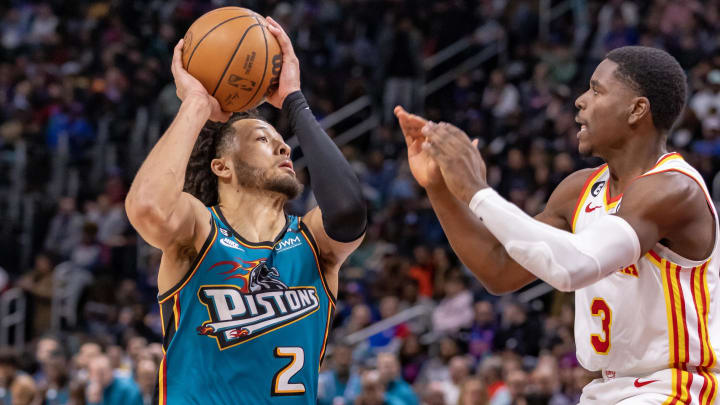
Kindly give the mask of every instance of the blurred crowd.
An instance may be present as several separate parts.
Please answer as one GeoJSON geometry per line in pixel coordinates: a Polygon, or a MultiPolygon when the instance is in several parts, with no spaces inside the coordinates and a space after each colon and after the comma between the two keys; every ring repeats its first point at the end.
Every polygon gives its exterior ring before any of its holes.
{"type": "MultiPolygon", "coordinates": [[[[720,195],[720,71],[720,0],[574,0],[573,9],[544,25],[536,0],[369,1],[365,0],[247,0],[240,4],[275,18],[289,31],[301,62],[303,90],[319,120],[363,94],[372,98],[372,109],[327,131],[332,137],[374,113],[380,117],[378,127],[340,148],[359,175],[370,210],[368,233],[361,247],[350,257],[341,272],[339,299],[327,356],[320,373],[319,404],[560,405],[577,403],[582,387],[595,376],[579,367],[574,352],[572,296],[565,294],[490,296],[453,255],[428,201],[409,171],[403,139],[391,114],[391,107],[399,103],[434,120],[452,122],[480,141],[491,185],[530,214],[538,213],[557,184],[572,171],[599,163],[577,155],[574,99],[585,90],[589,76],[607,51],[620,46],[638,44],[665,48],[678,59],[688,74],[690,94],[684,116],[669,136],[669,149],[678,151],[702,173],[717,202],[720,195]],[[488,46],[502,44],[499,54],[470,70],[459,71],[455,80],[425,98],[420,86],[488,46]],[[458,56],[428,70],[422,60],[462,38],[468,38],[472,45],[458,56]],[[380,321],[390,326],[367,335],[366,328],[380,321]]],[[[22,143],[28,152],[22,193],[45,193],[53,182],[60,181],[58,197],[40,199],[34,212],[33,259],[29,266],[20,266],[15,226],[0,227],[0,293],[19,286],[29,299],[25,351],[0,347],[0,404],[150,404],[161,353],[156,274],[161,255],[138,238],[125,217],[123,199],[135,171],[128,141],[140,107],[151,108],[150,120],[164,130],[178,108],[169,68],[171,48],[195,18],[225,1],[43,1],[13,0],[0,4],[0,190],[7,190],[10,170],[22,143]],[[73,275],[76,316],[54,320],[54,295],[68,270],[73,275]],[[117,158],[96,179],[91,171],[98,158],[93,152],[103,119],[117,158]],[[64,144],[68,154],[66,164],[81,173],[74,188],[53,177],[50,163],[64,144]]],[[[300,214],[314,203],[308,186],[303,194],[289,204],[289,210],[300,214]]],[[[285,125],[274,110],[262,110],[283,132],[285,125]]],[[[307,185],[307,173],[298,174],[307,185]]]]}

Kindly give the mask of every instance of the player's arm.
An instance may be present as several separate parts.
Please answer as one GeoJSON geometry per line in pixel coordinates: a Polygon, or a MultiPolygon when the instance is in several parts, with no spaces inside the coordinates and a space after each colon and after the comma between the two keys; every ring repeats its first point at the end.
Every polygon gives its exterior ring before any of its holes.
{"type": "Polygon", "coordinates": [[[421,130],[428,140],[423,147],[437,162],[449,190],[461,201],[469,205],[472,212],[504,247],[508,255],[529,272],[561,291],[573,291],[589,285],[638,260],[642,252],[637,234],[628,222],[616,215],[603,216],[576,234],[556,228],[532,218],[516,206],[506,200],[488,186],[485,177],[485,164],[476,147],[472,145],[464,132],[449,124],[437,124],[429,123],[421,130]]]}
{"type": "Polygon", "coordinates": [[[565,291],[573,291],[588,286],[629,265],[634,263],[661,240],[667,240],[674,250],[687,257],[700,260],[707,257],[712,249],[713,221],[703,191],[687,176],[677,173],[663,173],[636,179],[624,193],[621,208],[617,215],[607,215],[600,218],[579,232],[574,234],[553,228],[531,218],[489,188],[483,188],[474,194],[469,204],[472,211],[503,245],[510,256],[529,271],[558,289],[565,291]]]}
{"type": "MultiPolygon", "coordinates": [[[[318,206],[307,214],[304,220],[317,243],[322,266],[326,276],[336,275],[341,264],[346,258],[360,243],[365,230],[367,218],[366,209],[359,182],[351,167],[335,144],[327,135],[316,120],[300,90],[299,63],[294,53],[290,39],[277,22],[268,17],[268,28],[276,37],[283,53],[283,66],[280,76],[278,92],[268,97],[268,101],[280,109],[287,118],[292,132],[297,137],[308,165],[310,181],[318,206]]],[[[337,277],[327,277],[333,291],[337,290],[337,277]]]]}
{"type": "Polygon", "coordinates": [[[183,100],[177,115],[170,126],[151,151],[136,175],[125,201],[126,212],[131,223],[143,238],[152,245],[166,252],[182,244],[192,244],[199,249],[209,231],[209,214],[201,202],[189,194],[183,193],[183,189],[186,167],[198,135],[208,119],[225,122],[230,115],[221,111],[216,99],[211,97],[200,83],[186,72],[181,63],[182,39],[175,48],[172,64],[172,72],[176,83],[178,96],[183,100]]]}
{"type": "MultiPolygon", "coordinates": [[[[473,273],[488,291],[494,294],[501,294],[514,291],[526,285],[537,278],[534,274],[526,270],[509,255],[503,246],[474,214],[467,205],[456,198],[443,182],[434,187],[427,188],[427,193],[433,208],[454,251],[458,257],[473,273]]],[[[570,223],[575,204],[583,185],[592,169],[586,169],[575,172],[562,181],[551,195],[544,210],[535,217],[536,220],[558,229],[570,231],[570,223]]]]}
{"type": "MultiPolygon", "coordinates": [[[[399,105],[395,111],[408,148],[408,160],[412,174],[421,186],[425,188],[434,209],[454,251],[465,265],[469,268],[489,291],[496,294],[507,293],[518,289],[535,279],[535,275],[525,269],[509,256],[503,245],[492,234],[469,208],[467,204],[455,197],[448,188],[437,162],[432,156],[426,144],[429,139],[421,132],[429,121],[419,116],[407,112],[399,105]]],[[[536,217],[540,221],[556,228],[570,230],[570,223],[577,197],[589,173],[589,170],[581,170],[567,177],[552,194],[543,212],[536,217]]],[[[477,152],[474,144],[467,144],[477,152]]],[[[482,176],[484,179],[484,164],[482,176]]]]}

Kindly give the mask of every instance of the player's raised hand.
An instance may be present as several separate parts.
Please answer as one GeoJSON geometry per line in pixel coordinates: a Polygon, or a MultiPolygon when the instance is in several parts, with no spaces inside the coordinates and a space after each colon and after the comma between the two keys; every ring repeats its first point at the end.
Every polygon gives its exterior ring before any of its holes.
{"type": "Polygon", "coordinates": [[[446,123],[437,124],[429,122],[423,127],[422,132],[428,140],[422,146],[424,150],[430,154],[439,166],[448,189],[461,201],[468,203],[477,191],[488,186],[486,180],[486,165],[477,148],[477,140],[471,142],[465,132],[450,124],[446,123]]]}
{"type": "Polygon", "coordinates": [[[281,26],[275,20],[268,16],[266,18],[267,24],[267,28],[276,38],[280,46],[283,56],[278,89],[270,94],[266,95],[266,100],[280,110],[285,99],[290,94],[300,89],[300,74],[299,61],[295,53],[290,39],[281,26]]]}
{"type": "Polygon", "coordinates": [[[423,149],[422,144],[427,141],[421,131],[424,126],[428,121],[421,117],[407,112],[400,105],[394,108],[394,112],[399,121],[406,143],[408,150],[408,159],[410,168],[413,175],[420,185],[425,188],[431,188],[443,184],[443,177],[437,164],[427,151],[423,149]]]}
{"type": "Polygon", "coordinates": [[[230,117],[231,113],[222,110],[218,101],[208,93],[204,86],[183,67],[182,62],[182,53],[184,42],[182,38],[174,48],[173,57],[171,64],[171,69],[176,87],[176,95],[183,101],[190,97],[198,97],[208,102],[211,108],[209,119],[213,121],[226,122],[230,117]]]}

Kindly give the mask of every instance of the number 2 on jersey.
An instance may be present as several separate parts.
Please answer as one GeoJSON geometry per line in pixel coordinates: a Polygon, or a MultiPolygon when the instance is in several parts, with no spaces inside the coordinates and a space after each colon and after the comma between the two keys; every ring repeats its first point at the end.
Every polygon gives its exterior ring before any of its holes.
{"type": "Polygon", "coordinates": [[[590,338],[591,344],[596,352],[597,353],[603,355],[607,355],[611,346],[610,337],[610,329],[612,322],[612,312],[609,306],[605,300],[601,298],[594,298],[591,304],[591,315],[601,317],[603,335],[595,334],[591,334],[590,338]]]}
{"type": "Polygon", "coordinates": [[[271,392],[272,396],[303,395],[306,390],[304,384],[300,383],[290,383],[290,379],[301,370],[304,364],[304,350],[300,347],[275,347],[274,354],[276,358],[291,358],[290,363],[278,371],[273,378],[271,392]]]}

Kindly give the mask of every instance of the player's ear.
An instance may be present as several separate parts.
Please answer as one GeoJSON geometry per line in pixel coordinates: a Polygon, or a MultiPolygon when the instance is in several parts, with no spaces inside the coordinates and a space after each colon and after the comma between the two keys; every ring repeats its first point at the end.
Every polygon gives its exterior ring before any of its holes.
{"type": "Polygon", "coordinates": [[[230,180],[232,173],[232,163],[222,157],[212,159],[210,164],[212,172],[221,179],[225,179],[230,180]]]}
{"type": "Polygon", "coordinates": [[[651,113],[649,100],[645,97],[637,97],[632,100],[632,103],[630,109],[630,113],[628,119],[628,125],[635,125],[640,122],[643,118],[647,117],[650,118],[651,113]]]}

